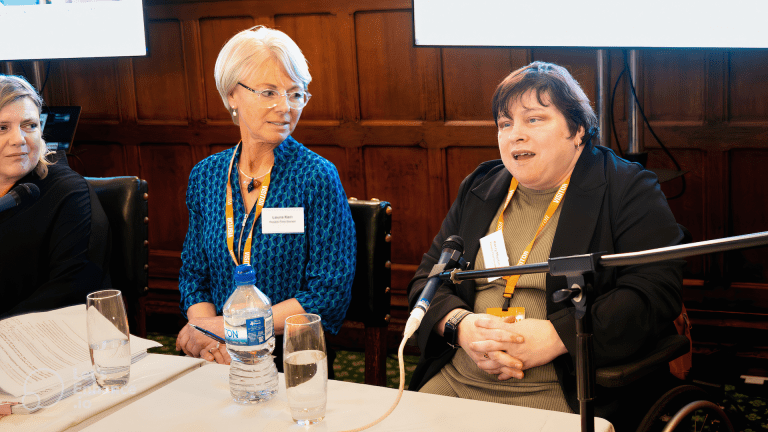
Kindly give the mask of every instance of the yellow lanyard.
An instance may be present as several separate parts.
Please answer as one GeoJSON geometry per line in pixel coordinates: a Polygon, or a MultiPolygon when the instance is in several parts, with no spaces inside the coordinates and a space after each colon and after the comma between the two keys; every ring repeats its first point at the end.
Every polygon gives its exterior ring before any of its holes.
{"type": "MultiPolygon", "coordinates": [[[[240,264],[237,259],[234,250],[234,232],[233,197],[231,181],[233,163],[238,150],[236,148],[229,165],[226,189],[226,202],[225,206],[227,239],[227,245],[231,256],[236,265],[240,264]]],[[[243,260],[242,264],[250,264],[250,260],[252,241],[252,235],[256,220],[258,219],[263,208],[269,186],[271,175],[271,170],[266,176],[262,184],[260,194],[255,209],[255,213],[249,233],[243,251],[243,260]]],[[[245,213],[241,230],[241,239],[249,215],[245,213]]]]}
{"type": "MultiPolygon", "coordinates": [[[[516,265],[524,265],[538,236],[542,231],[557,209],[567,189],[570,180],[570,176],[560,187],[549,206],[543,218],[535,235],[522,254],[516,265]]],[[[521,275],[513,275],[511,276],[502,276],[506,281],[506,285],[503,297],[505,297],[504,307],[508,308],[509,300],[513,296],[515,287],[521,275]]],[[[496,231],[502,230],[504,225],[504,213],[516,190],[518,185],[517,179],[513,178],[510,185],[509,191],[498,221],[496,231]]]]}

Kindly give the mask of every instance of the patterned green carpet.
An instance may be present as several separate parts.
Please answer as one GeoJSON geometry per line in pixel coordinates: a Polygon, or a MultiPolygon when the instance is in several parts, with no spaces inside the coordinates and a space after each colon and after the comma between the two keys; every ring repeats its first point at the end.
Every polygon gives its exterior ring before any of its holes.
{"type": "MultiPolygon", "coordinates": [[[[725,410],[737,431],[744,432],[768,432],[768,382],[763,385],[750,385],[741,383],[727,384],[723,386],[723,397],[721,405],[725,410]]],[[[364,383],[364,353],[352,351],[337,351],[337,356],[333,366],[336,379],[351,382],[364,383]]],[[[164,335],[157,333],[149,333],[148,338],[163,344],[163,347],[149,349],[150,353],[170,354],[174,355],[178,354],[175,348],[175,336],[164,335]]],[[[399,370],[396,354],[388,356],[387,363],[387,386],[393,388],[399,388],[399,370]]],[[[690,430],[695,431],[708,431],[725,430],[724,428],[709,424],[702,427],[706,420],[704,416],[696,416],[690,430]]],[[[406,379],[405,387],[407,388],[418,360],[416,356],[405,356],[404,361],[405,365],[406,379]]]]}

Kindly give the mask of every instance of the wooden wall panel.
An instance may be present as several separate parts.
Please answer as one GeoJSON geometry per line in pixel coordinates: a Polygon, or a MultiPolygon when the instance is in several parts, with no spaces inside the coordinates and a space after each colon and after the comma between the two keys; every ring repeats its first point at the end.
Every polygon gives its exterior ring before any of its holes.
{"type": "Polygon", "coordinates": [[[311,100],[302,113],[302,120],[323,120],[336,119],[340,118],[340,105],[339,100],[342,96],[339,91],[339,82],[337,36],[334,30],[334,18],[330,15],[305,15],[297,16],[276,16],[275,21],[275,27],[283,31],[293,39],[301,49],[308,61],[313,79],[308,91],[313,95],[311,100]]]}
{"type": "Polygon", "coordinates": [[[729,97],[730,121],[760,121],[764,122],[768,120],[768,70],[768,50],[737,50],[730,53],[729,97]]]}
{"type": "Polygon", "coordinates": [[[439,222],[433,212],[435,198],[429,194],[428,154],[426,150],[414,148],[384,147],[372,147],[365,150],[364,155],[366,172],[369,182],[367,197],[374,197],[391,202],[395,211],[392,218],[392,233],[400,239],[392,244],[392,263],[418,264],[422,256],[428,249],[439,228],[439,222]]]}
{"type": "MultiPolygon", "coordinates": [[[[707,52],[696,50],[649,50],[643,52],[644,78],[642,84],[645,90],[644,111],[650,120],[662,120],[679,122],[688,121],[704,121],[706,109],[707,52]]],[[[646,134],[646,138],[653,138],[646,134]]]]}
{"type": "MultiPolygon", "coordinates": [[[[418,74],[419,62],[417,51],[412,45],[411,13],[402,11],[356,13],[355,22],[360,92],[361,117],[365,119],[382,120],[425,120],[425,100],[428,96],[424,91],[421,79],[418,74]]],[[[429,48],[418,48],[422,52],[429,48]]]]}
{"type": "Polygon", "coordinates": [[[140,147],[139,153],[142,169],[141,177],[147,181],[152,198],[152,203],[149,207],[149,242],[153,250],[176,251],[180,253],[188,226],[188,213],[186,209],[185,198],[188,178],[194,163],[190,146],[186,144],[176,143],[143,143],[140,147]]]}
{"type": "Polygon", "coordinates": [[[491,160],[500,159],[499,151],[497,146],[492,147],[483,147],[479,148],[475,147],[447,148],[447,155],[448,204],[451,205],[457,196],[459,187],[464,178],[470,174],[477,168],[480,163],[491,160]]]}
{"type": "Polygon", "coordinates": [[[118,93],[119,86],[115,59],[90,59],[88,60],[66,60],[65,66],[69,104],[82,107],[81,116],[81,121],[109,121],[116,122],[120,120],[118,93]]]}
{"type": "Polygon", "coordinates": [[[218,120],[231,123],[231,118],[217,90],[214,77],[215,62],[222,47],[231,37],[241,31],[257,25],[251,17],[212,17],[199,20],[200,34],[200,46],[202,54],[203,70],[194,73],[201,73],[206,97],[207,119],[218,120]]]}
{"type": "Polygon", "coordinates": [[[133,62],[138,119],[146,121],[173,121],[187,123],[189,102],[187,90],[187,79],[184,64],[184,47],[182,41],[180,21],[169,20],[148,22],[149,44],[149,56],[135,58],[133,62]]]}
{"type": "Polygon", "coordinates": [[[77,142],[73,147],[68,159],[68,163],[72,168],[83,176],[92,177],[104,177],[128,175],[126,163],[127,158],[124,146],[119,143],[95,142],[77,142]]]}
{"type": "Polygon", "coordinates": [[[488,48],[484,49],[470,48],[444,48],[443,53],[443,63],[445,106],[445,117],[446,121],[459,120],[489,121],[493,119],[491,107],[492,96],[498,84],[512,71],[527,63],[527,53],[523,50],[511,50],[503,48],[488,48]]]}
{"type": "MultiPolygon", "coordinates": [[[[730,186],[731,208],[731,235],[740,235],[768,231],[768,184],[763,180],[768,162],[768,144],[765,149],[755,150],[732,150],[730,155],[731,171],[741,174],[732,178],[730,186]]],[[[748,282],[768,282],[768,247],[762,247],[739,251],[728,254],[728,266],[729,276],[734,280],[748,282]]]]}
{"type": "MultiPolygon", "coordinates": [[[[670,207],[678,223],[689,229],[694,241],[701,241],[707,238],[704,214],[708,213],[710,206],[719,205],[708,199],[705,188],[705,178],[707,174],[704,163],[707,153],[699,150],[673,150],[671,152],[684,171],[688,171],[685,175],[685,190],[682,196],[675,198],[682,190],[683,183],[681,178],[674,179],[661,184],[661,188],[667,198],[674,198],[668,201],[670,207]]],[[[669,157],[660,149],[648,149],[648,166],[668,170],[675,170],[675,166],[669,157]]],[[[685,278],[701,278],[705,276],[706,262],[710,258],[705,256],[687,258],[688,265],[685,271],[685,278]]]]}

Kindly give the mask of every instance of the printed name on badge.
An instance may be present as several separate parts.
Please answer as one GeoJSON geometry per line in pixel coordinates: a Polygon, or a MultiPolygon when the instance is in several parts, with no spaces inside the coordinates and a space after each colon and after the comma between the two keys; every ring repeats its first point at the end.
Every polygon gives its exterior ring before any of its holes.
{"type": "Polygon", "coordinates": [[[262,225],[262,233],[267,234],[290,233],[304,233],[305,228],[304,223],[304,207],[298,207],[296,208],[264,208],[261,215],[262,225]]]}
{"type": "MultiPolygon", "coordinates": [[[[480,239],[480,243],[483,253],[485,268],[488,269],[509,266],[509,261],[503,237],[502,231],[497,231],[480,239]]],[[[488,278],[489,282],[500,278],[498,277],[488,278]]]]}

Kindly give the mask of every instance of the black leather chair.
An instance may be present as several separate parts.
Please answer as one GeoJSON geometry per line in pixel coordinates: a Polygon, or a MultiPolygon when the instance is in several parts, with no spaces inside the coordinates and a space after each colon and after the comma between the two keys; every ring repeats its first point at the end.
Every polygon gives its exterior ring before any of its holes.
{"type": "Polygon", "coordinates": [[[391,220],[392,208],[388,202],[375,199],[369,200],[361,200],[350,198],[349,203],[357,234],[357,261],[355,278],[353,282],[351,302],[345,320],[362,324],[365,331],[365,383],[382,386],[386,385],[386,366],[388,325],[390,320],[391,292],[391,220]]]}
{"type": "Polygon", "coordinates": [[[109,221],[111,234],[110,261],[109,269],[112,287],[122,291],[127,307],[132,333],[144,337],[146,333],[145,318],[139,305],[140,298],[146,293],[148,284],[148,205],[147,182],[136,177],[119,177],[99,178],[85,177],[87,181],[96,193],[109,221]]]}

